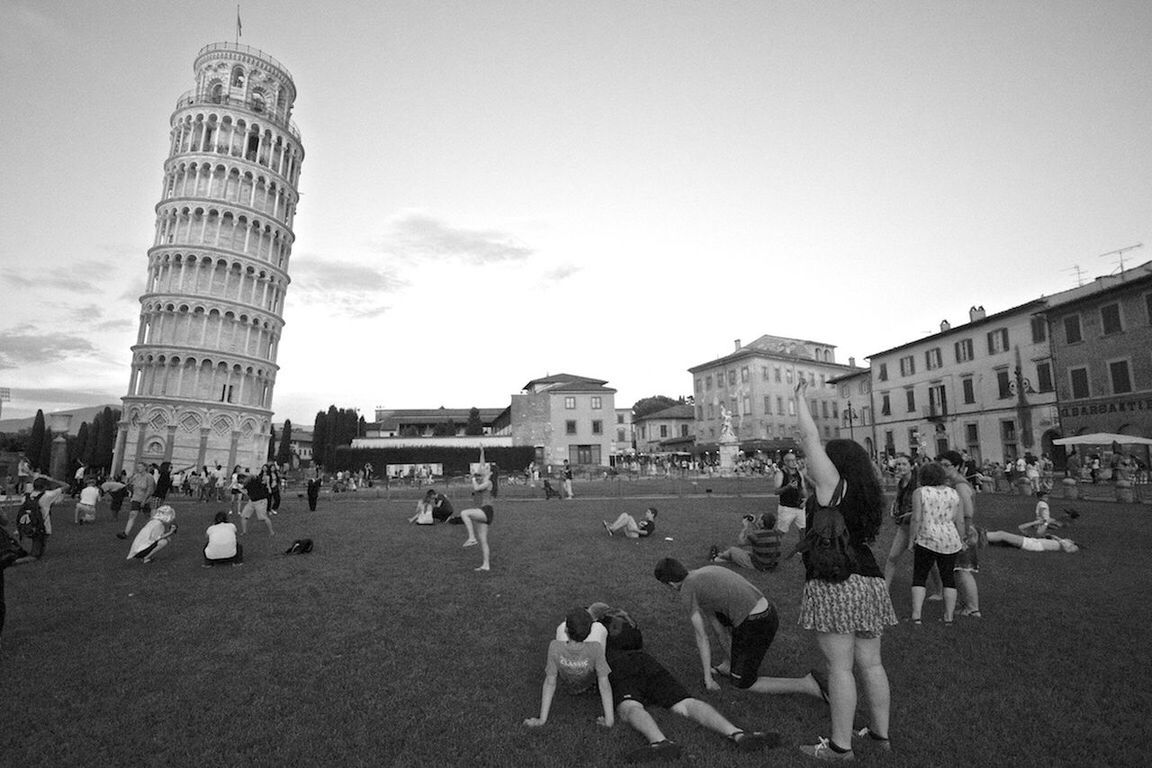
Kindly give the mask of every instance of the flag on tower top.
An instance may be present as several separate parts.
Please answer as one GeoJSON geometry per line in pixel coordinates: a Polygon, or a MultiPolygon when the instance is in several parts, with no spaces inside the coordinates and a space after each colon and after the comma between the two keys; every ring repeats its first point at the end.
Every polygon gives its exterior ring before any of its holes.
{"type": "Polygon", "coordinates": [[[242,26],[240,12],[240,7],[238,4],[237,8],[236,25],[236,30],[237,40],[242,34],[242,26]]]}

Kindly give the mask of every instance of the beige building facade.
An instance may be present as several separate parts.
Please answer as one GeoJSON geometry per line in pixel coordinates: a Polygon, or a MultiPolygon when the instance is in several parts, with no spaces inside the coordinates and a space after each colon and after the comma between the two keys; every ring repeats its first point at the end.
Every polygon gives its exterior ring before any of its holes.
{"type": "Polygon", "coordinates": [[[616,390],[606,386],[607,381],[568,374],[559,374],[529,381],[521,393],[512,396],[510,425],[513,445],[535,445],[537,464],[546,470],[550,466],[554,468],[567,460],[574,466],[608,466],[612,455],[618,452],[617,436],[620,426],[614,398],[616,390]]]}

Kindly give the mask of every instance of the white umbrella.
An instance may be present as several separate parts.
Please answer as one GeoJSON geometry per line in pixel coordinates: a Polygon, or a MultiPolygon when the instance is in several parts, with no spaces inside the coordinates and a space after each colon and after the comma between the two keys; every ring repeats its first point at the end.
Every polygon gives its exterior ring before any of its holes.
{"type": "Polygon", "coordinates": [[[1053,444],[1062,446],[1073,445],[1110,445],[1114,443],[1122,445],[1152,445],[1152,439],[1137,436],[1109,433],[1094,433],[1057,439],[1053,440],[1053,444]]]}

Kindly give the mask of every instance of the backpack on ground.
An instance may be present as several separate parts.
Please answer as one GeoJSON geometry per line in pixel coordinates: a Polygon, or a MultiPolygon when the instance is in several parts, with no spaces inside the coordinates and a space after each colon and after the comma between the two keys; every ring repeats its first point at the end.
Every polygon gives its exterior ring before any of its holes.
{"type": "Polygon", "coordinates": [[[845,484],[842,478],[835,488],[832,498],[827,506],[817,504],[811,522],[800,541],[796,544],[792,554],[799,552],[807,555],[806,562],[816,579],[832,582],[844,582],[855,571],[856,559],[844,518],[839,508],[844,492],[845,484]]]}
{"type": "Polygon", "coordinates": [[[313,541],[309,538],[308,538],[294,540],[289,548],[283,553],[286,555],[309,554],[313,549],[313,541]]]}
{"type": "Polygon", "coordinates": [[[43,535],[45,531],[44,521],[39,502],[43,492],[37,495],[26,494],[23,502],[17,514],[17,531],[22,538],[33,538],[43,535]]]}

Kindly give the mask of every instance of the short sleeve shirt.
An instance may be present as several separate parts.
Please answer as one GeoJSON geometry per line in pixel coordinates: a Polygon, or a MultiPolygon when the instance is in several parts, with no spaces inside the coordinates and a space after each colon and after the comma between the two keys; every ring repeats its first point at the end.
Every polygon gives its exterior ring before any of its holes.
{"type": "Polygon", "coordinates": [[[682,604],[685,612],[690,614],[695,604],[704,616],[711,614],[716,616],[722,625],[733,627],[739,626],[748,616],[764,594],[756,587],[741,576],[725,568],[717,566],[706,566],[689,572],[682,585],[680,592],[682,604]]]}
{"type": "Polygon", "coordinates": [[[648,520],[644,520],[638,523],[638,535],[641,537],[646,537],[651,535],[655,530],[655,522],[648,520]]]}
{"type": "Polygon", "coordinates": [[[546,674],[550,677],[555,675],[568,690],[575,692],[586,690],[601,676],[607,676],[611,671],[606,659],[603,645],[595,642],[565,642],[553,639],[549,644],[546,674]]]}

